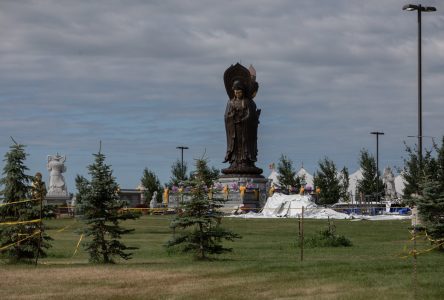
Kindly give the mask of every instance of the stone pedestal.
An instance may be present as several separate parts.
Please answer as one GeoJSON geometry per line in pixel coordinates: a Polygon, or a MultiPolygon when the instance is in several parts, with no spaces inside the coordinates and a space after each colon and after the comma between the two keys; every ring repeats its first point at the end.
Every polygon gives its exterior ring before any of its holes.
{"type": "Polygon", "coordinates": [[[45,204],[47,205],[66,206],[70,204],[73,196],[69,195],[64,196],[60,195],[58,196],[54,195],[46,195],[45,200],[45,204]]]}
{"type": "MultiPolygon", "coordinates": [[[[229,188],[228,200],[224,205],[225,208],[234,208],[243,207],[247,210],[258,211],[265,204],[267,197],[267,193],[269,186],[269,180],[259,175],[232,175],[234,176],[226,175],[222,175],[216,183],[229,188]],[[240,185],[248,187],[244,194],[243,199],[239,190],[240,185]],[[236,185],[236,191],[231,189],[236,185]]],[[[222,193],[216,196],[223,198],[226,196],[222,193]]]]}

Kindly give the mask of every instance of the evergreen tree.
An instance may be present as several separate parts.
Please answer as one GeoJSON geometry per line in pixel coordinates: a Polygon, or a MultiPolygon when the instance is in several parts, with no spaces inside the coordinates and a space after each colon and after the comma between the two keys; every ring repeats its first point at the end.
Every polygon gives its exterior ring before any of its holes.
{"type": "Polygon", "coordinates": [[[85,244],[85,248],[89,253],[90,261],[94,263],[114,263],[114,257],[120,257],[124,259],[130,259],[132,254],[124,251],[138,249],[134,247],[128,247],[119,241],[122,235],[132,232],[135,229],[124,229],[118,224],[124,220],[138,218],[134,213],[122,211],[122,207],[126,206],[126,202],[120,201],[118,196],[119,188],[112,173],[110,166],[105,164],[105,156],[100,152],[94,155],[96,161],[88,167],[89,173],[91,176],[91,182],[81,177],[77,181],[83,215],[87,226],[84,232],[87,237],[90,237],[90,241],[85,244]]]}
{"type": "Polygon", "coordinates": [[[371,196],[372,200],[376,200],[378,195],[382,196],[384,192],[384,186],[382,180],[377,172],[376,163],[375,159],[366,149],[362,149],[360,155],[360,159],[359,163],[362,170],[362,174],[363,178],[358,181],[358,191],[365,196],[371,196]]]}
{"type": "Polygon", "coordinates": [[[214,181],[218,179],[219,177],[220,170],[216,169],[218,168],[212,167],[211,169],[207,167],[199,171],[200,170],[196,170],[190,175],[190,179],[192,180],[197,176],[201,176],[199,177],[204,178],[205,184],[206,186],[210,187],[213,185],[214,181]],[[202,174],[198,173],[201,172],[202,172],[202,174]]]}
{"type": "Polygon", "coordinates": [[[155,174],[155,173],[150,170],[146,167],[143,172],[143,175],[141,179],[142,186],[145,188],[144,192],[144,196],[147,203],[148,204],[150,202],[155,191],[157,191],[157,202],[162,202],[162,191],[163,189],[158,178],[155,174]]]}
{"type": "Polygon", "coordinates": [[[415,205],[415,198],[417,197],[412,197],[412,195],[421,195],[424,187],[426,178],[432,179],[436,171],[435,165],[431,150],[426,150],[423,156],[422,160],[421,165],[419,160],[417,150],[413,149],[409,146],[405,145],[408,157],[404,159],[404,165],[402,175],[405,181],[405,186],[403,192],[403,197],[405,202],[411,205],[415,205]]]}
{"type": "Polygon", "coordinates": [[[87,179],[84,177],[80,175],[76,175],[75,180],[75,184],[78,191],[78,193],[76,193],[76,204],[80,206],[82,205],[83,199],[82,197],[85,195],[88,188],[89,183],[87,179]]]}
{"type": "Polygon", "coordinates": [[[5,154],[5,165],[3,171],[4,177],[0,179],[0,184],[3,188],[0,193],[4,200],[4,205],[0,206],[0,223],[5,222],[24,222],[5,226],[0,226],[0,248],[9,245],[13,245],[5,249],[5,253],[10,262],[30,262],[36,257],[37,253],[41,256],[45,256],[43,249],[50,246],[45,243],[40,243],[39,224],[40,215],[39,204],[30,197],[30,182],[33,178],[25,173],[28,169],[24,163],[27,155],[24,150],[25,146],[17,143],[13,139],[14,143],[10,148],[10,151],[5,154]]]}
{"type": "Polygon", "coordinates": [[[212,171],[208,168],[206,159],[198,159],[196,162],[196,170],[193,176],[188,183],[191,188],[191,199],[183,204],[183,211],[174,218],[170,226],[175,230],[180,228],[181,233],[176,233],[166,245],[169,248],[176,247],[180,247],[183,252],[192,252],[199,259],[208,259],[208,255],[222,253],[232,251],[232,249],[224,247],[221,243],[221,239],[232,241],[240,236],[230,231],[225,229],[220,225],[223,213],[219,209],[224,201],[221,199],[215,199],[209,196],[208,189],[212,187],[213,183],[213,178],[212,171]]]}
{"type": "Polygon", "coordinates": [[[281,191],[290,193],[292,188],[299,191],[301,184],[300,178],[296,176],[296,172],[293,166],[293,162],[288,158],[282,154],[279,160],[277,170],[278,174],[278,180],[281,191]]]}
{"type": "Polygon", "coordinates": [[[349,173],[348,169],[344,166],[340,173],[339,177],[340,187],[340,196],[343,200],[343,201],[348,203],[350,200],[350,196],[348,191],[350,179],[349,178],[349,173]]]}
{"type": "Polygon", "coordinates": [[[444,138],[443,136],[441,147],[436,149],[438,153],[437,158],[429,161],[429,166],[434,165],[434,174],[426,177],[422,195],[417,199],[418,209],[420,217],[428,232],[435,240],[441,240],[440,243],[444,242],[444,138]]]}
{"type": "Polygon", "coordinates": [[[183,164],[183,168],[180,160],[177,160],[171,167],[171,174],[170,181],[168,185],[171,187],[174,186],[178,186],[182,181],[182,183],[188,180],[187,173],[187,165],[185,161],[183,164]]]}
{"type": "Polygon", "coordinates": [[[42,180],[42,173],[37,172],[34,177],[33,182],[31,188],[31,199],[33,204],[38,207],[33,207],[35,215],[38,211],[38,218],[41,220],[38,224],[38,229],[39,233],[37,242],[36,253],[36,265],[39,257],[43,258],[47,256],[43,248],[50,248],[49,240],[50,241],[54,240],[45,233],[45,227],[43,223],[44,212],[43,205],[47,192],[45,184],[42,180]]]}
{"type": "Polygon", "coordinates": [[[323,205],[328,205],[333,204],[338,202],[341,196],[341,188],[340,181],[337,175],[337,170],[334,162],[330,160],[327,157],[317,163],[319,164],[319,170],[315,173],[314,180],[314,185],[318,188],[320,188],[319,203],[323,205]]]}

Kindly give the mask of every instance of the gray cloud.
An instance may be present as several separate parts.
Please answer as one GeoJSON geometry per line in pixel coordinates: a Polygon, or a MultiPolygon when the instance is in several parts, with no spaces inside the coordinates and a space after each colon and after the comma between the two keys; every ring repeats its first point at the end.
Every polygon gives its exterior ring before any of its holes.
{"type": "MultiPolygon", "coordinates": [[[[416,15],[400,10],[406,2],[400,0],[360,2],[352,1],[241,1],[2,1],[0,12],[0,127],[0,152],[7,152],[10,134],[28,147],[31,172],[44,170],[46,155],[57,152],[68,154],[68,185],[73,192],[73,179],[78,172],[84,175],[100,140],[119,181],[124,187],[135,187],[145,166],[152,168],[164,182],[169,178],[170,166],[179,156],[176,146],[182,143],[191,147],[185,154],[189,164],[205,152],[214,165],[221,168],[225,145],[223,114],[227,98],[222,81],[223,72],[229,65],[239,61],[245,65],[254,64],[257,70],[260,89],[255,101],[262,111],[259,133],[259,165],[264,168],[284,153],[313,173],[319,160],[327,155],[340,166],[356,169],[360,148],[374,150],[375,142],[369,131],[380,130],[387,132],[380,143],[381,165],[401,165],[404,147],[403,139],[413,144],[415,140],[406,137],[417,132],[416,92],[416,15]]],[[[442,94],[444,51],[444,4],[429,0],[425,5],[436,5],[439,11],[423,16],[424,135],[443,136],[441,121],[443,117],[442,94]]]]}

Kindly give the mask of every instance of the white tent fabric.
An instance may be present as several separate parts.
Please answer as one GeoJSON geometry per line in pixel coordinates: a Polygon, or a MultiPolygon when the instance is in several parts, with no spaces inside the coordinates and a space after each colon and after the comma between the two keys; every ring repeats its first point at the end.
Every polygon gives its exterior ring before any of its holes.
{"type": "MultiPolygon", "coordinates": [[[[297,177],[300,177],[305,176],[305,180],[307,185],[313,187],[313,176],[307,172],[304,168],[301,168],[296,174],[297,177]]],[[[267,178],[271,180],[272,184],[276,186],[279,186],[279,182],[278,178],[279,174],[275,169],[273,169],[270,174],[267,178]]]]}
{"type": "Polygon", "coordinates": [[[301,178],[304,177],[305,177],[306,186],[307,185],[313,187],[313,176],[310,174],[302,167],[296,174],[296,176],[301,178]]]}
{"type": "Polygon", "coordinates": [[[359,168],[357,171],[349,175],[349,187],[347,191],[353,195],[355,195],[357,186],[360,179],[361,181],[363,177],[361,168],[360,170],[359,168]]]}
{"type": "Polygon", "coordinates": [[[268,198],[266,203],[263,209],[263,215],[271,217],[273,216],[284,217],[282,216],[292,217],[296,217],[300,215],[302,210],[302,207],[307,208],[313,208],[317,206],[311,201],[309,196],[301,195],[287,195],[279,193],[275,193],[273,196],[268,198]]]}
{"type": "Polygon", "coordinates": [[[276,193],[271,197],[269,197],[261,213],[250,212],[245,214],[233,214],[228,217],[243,218],[280,218],[278,217],[295,218],[301,216],[302,208],[304,206],[304,218],[315,219],[335,219],[378,220],[411,219],[411,216],[405,215],[386,215],[366,216],[353,214],[353,216],[338,212],[332,209],[319,207],[311,201],[309,196],[303,195],[287,195],[276,193]]]}
{"type": "Polygon", "coordinates": [[[269,197],[262,211],[262,217],[300,217],[302,212],[302,207],[304,207],[304,218],[324,219],[328,218],[337,219],[349,219],[352,217],[346,214],[337,212],[331,209],[325,208],[318,208],[316,204],[311,201],[311,197],[307,195],[287,195],[276,193],[271,197],[269,197]]]}
{"type": "MultiPolygon", "coordinates": [[[[362,180],[363,177],[361,168],[357,170],[357,171],[349,175],[349,185],[348,192],[352,194],[355,197],[357,185],[359,180],[362,180]]],[[[401,174],[395,177],[395,188],[398,195],[403,195],[403,190],[405,186],[405,181],[401,174]]],[[[315,188],[313,182],[313,176],[309,173],[303,168],[302,168],[297,172],[296,176],[303,177],[301,176],[305,175],[306,184],[311,187],[315,188]]],[[[275,186],[278,186],[278,177],[279,173],[273,169],[268,177],[275,186]]]]}
{"type": "Polygon", "coordinates": [[[271,173],[268,177],[269,180],[271,180],[271,182],[274,186],[278,186],[279,184],[278,176],[279,174],[273,169],[271,173]]]}

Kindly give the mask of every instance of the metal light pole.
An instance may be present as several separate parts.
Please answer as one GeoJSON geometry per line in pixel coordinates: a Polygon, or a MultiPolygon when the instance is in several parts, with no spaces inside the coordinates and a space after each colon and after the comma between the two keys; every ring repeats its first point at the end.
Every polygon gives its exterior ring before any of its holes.
{"type": "Polygon", "coordinates": [[[376,183],[377,200],[379,203],[379,135],[385,135],[383,134],[385,133],[376,131],[374,132],[369,133],[375,135],[376,135],[376,168],[377,166],[376,183]]]}
{"type": "MultiPolygon", "coordinates": [[[[181,151],[181,166],[182,176],[186,175],[184,173],[183,157],[183,154],[184,150],[189,149],[188,147],[184,146],[177,146],[176,149],[180,149],[181,151]]],[[[182,180],[185,178],[181,178],[182,180]]]]}
{"type": "Polygon", "coordinates": [[[422,38],[421,19],[422,12],[431,12],[436,11],[436,8],[431,6],[423,6],[420,4],[416,5],[412,4],[408,4],[403,6],[402,10],[413,11],[417,10],[418,30],[418,157],[421,167],[422,161],[422,47],[421,42],[422,38]]]}

